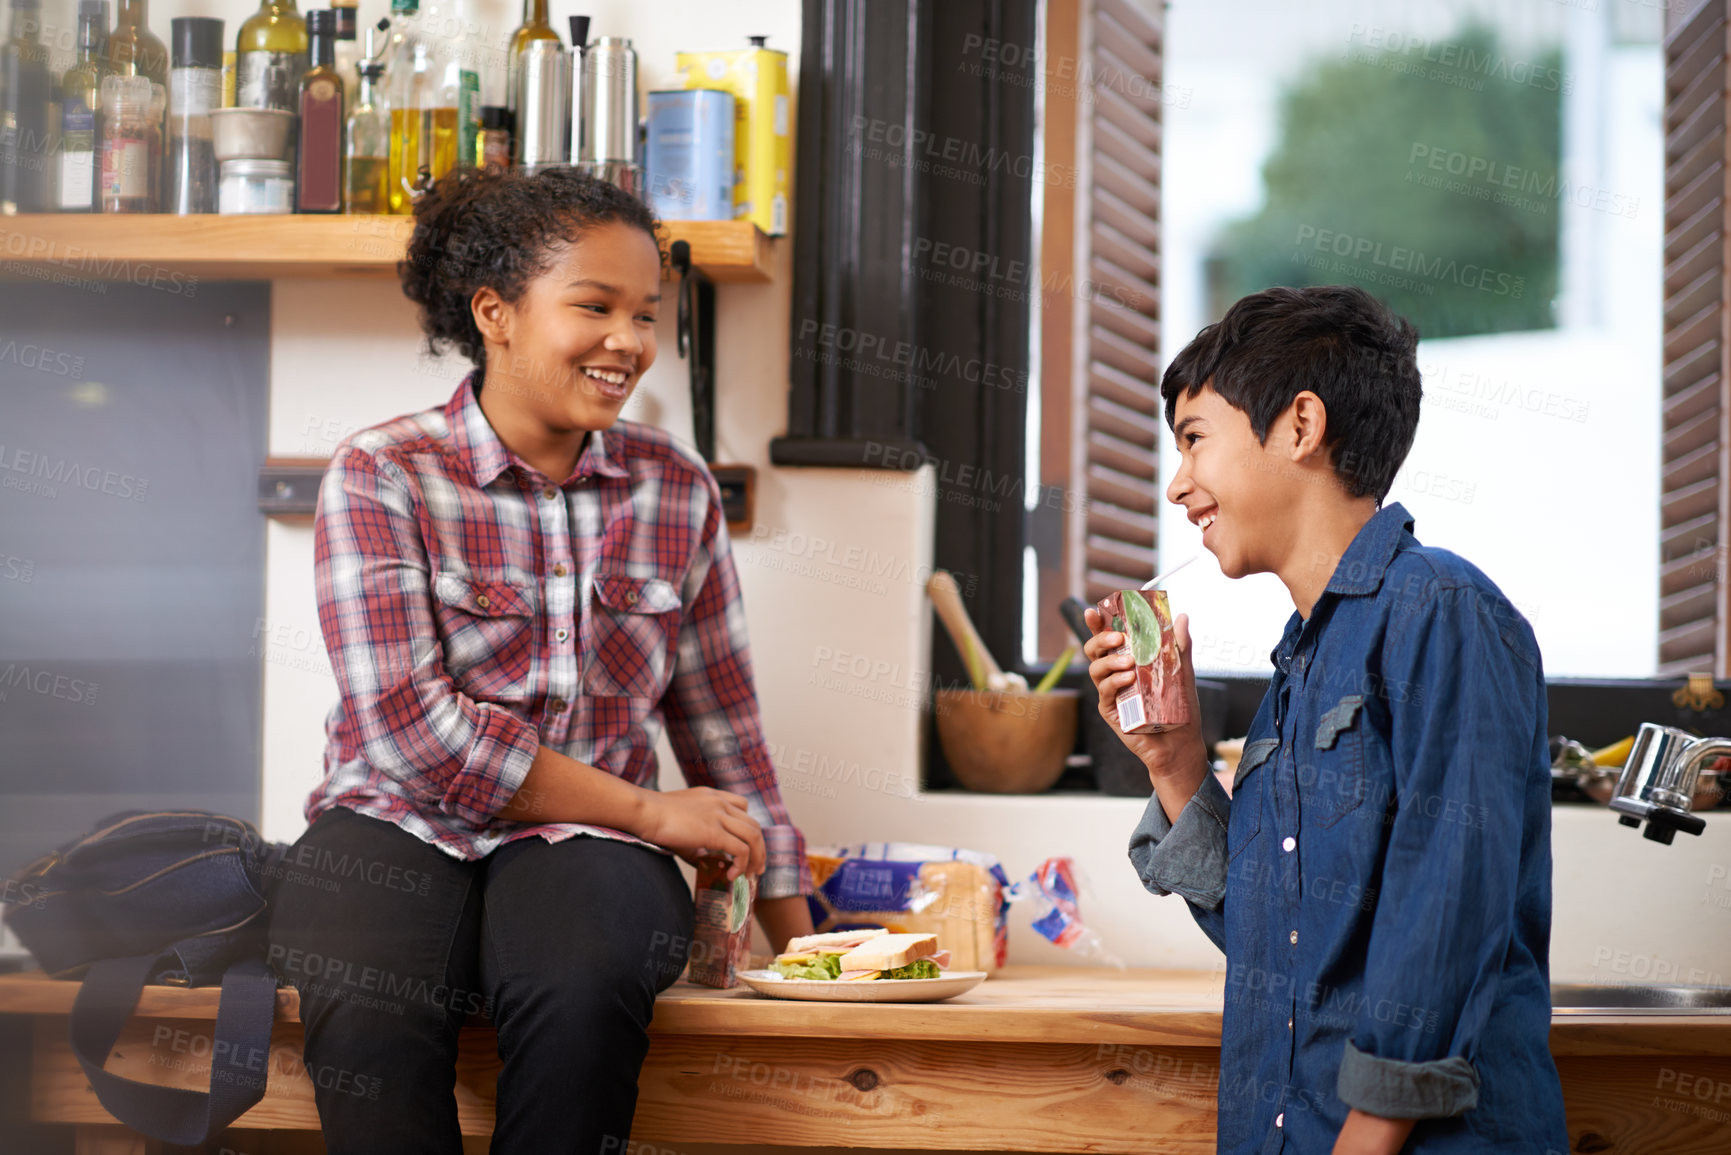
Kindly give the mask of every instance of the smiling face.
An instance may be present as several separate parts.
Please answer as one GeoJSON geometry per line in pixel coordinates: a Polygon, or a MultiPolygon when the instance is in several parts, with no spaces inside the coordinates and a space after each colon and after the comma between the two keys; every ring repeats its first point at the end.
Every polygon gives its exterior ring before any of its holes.
{"type": "Polygon", "coordinates": [[[1167,490],[1167,499],[1185,507],[1189,521],[1203,528],[1203,544],[1217,559],[1224,575],[1235,578],[1261,572],[1273,572],[1290,550],[1300,486],[1314,483],[1307,470],[1291,461],[1292,425],[1290,412],[1274,422],[1265,445],[1257,441],[1247,414],[1228,403],[1211,388],[1205,387],[1194,396],[1179,395],[1174,412],[1174,429],[1179,451],[1179,467],[1167,490]]]}
{"type": "Polygon", "coordinates": [[[477,291],[471,307],[486,344],[487,374],[481,397],[483,410],[507,444],[522,453],[511,436],[532,444],[560,443],[612,425],[656,355],[655,325],[660,306],[661,268],[657,244],[643,229],[616,220],[585,227],[574,244],[557,244],[544,271],[531,280],[517,302],[504,302],[491,288],[477,291]]]}

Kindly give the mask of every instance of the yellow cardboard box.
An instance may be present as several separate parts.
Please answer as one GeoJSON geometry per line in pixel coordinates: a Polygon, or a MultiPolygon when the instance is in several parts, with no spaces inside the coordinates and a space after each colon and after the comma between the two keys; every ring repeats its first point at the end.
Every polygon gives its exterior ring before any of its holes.
{"type": "Polygon", "coordinates": [[[728,91],[736,98],[734,219],[750,219],[768,236],[781,236],[787,233],[790,190],[791,130],[787,83],[787,54],[755,45],[747,49],[677,53],[675,63],[687,89],[707,88],[728,91]]]}

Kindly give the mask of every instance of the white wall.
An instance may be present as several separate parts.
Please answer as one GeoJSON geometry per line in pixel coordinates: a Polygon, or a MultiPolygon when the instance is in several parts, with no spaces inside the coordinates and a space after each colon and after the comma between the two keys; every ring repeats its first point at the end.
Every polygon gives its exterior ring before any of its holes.
{"type": "MultiPolygon", "coordinates": [[[[881,474],[769,468],[767,441],[785,427],[791,244],[781,241],[773,283],[719,289],[717,434],[720,459],[758,466],[758,529],[736,545],[767,729],[784,773],[784,797],[812,844],[898,839],[971,847],[996,854],[1018,876],[1049,855],[1073,855],[1093,888],[1083,913],[1117,955],[1133,965],[1212,968],[1220,958],[1176,901],[1144,893],[1124,859],[1125,842],[1142,808],[1136,800],[1106,797],[918,795],[920,701],[929,651],[930,615],[919,584],[930,564],[933,510],[930,484],[881,474]],[[880,672],[859,678],[840,673],[862,655],[880,672]]],[[[1731,815],[1710,820],[1707,836],[1663,849],[1616,825],[1608,811],[1558,811],[1555,970],[1559,978],[1612,979],[1659,958],[1680,975],[1720,973],[1731,895],[1722,877],[1731,857],[1731,815]]],[[[282,455],[324,455],[350,430],[446,400],[464,366],[423,361],[412,310],[390,282],[332,281],[279,281],[273,292],[270,451],[282,455]]],[[[268,532],[263,819],[268,838],[291,840],[302,831],[301,804],[321,774],[323,717],[336,696],[315,619],[311,530],[272,523],[268,532]]],[[[798,58],[799,21],[797,0],[659,0],[651,6],[611,0],[590,4],[594,34],[626,34],[636,40],[646,89],[670,84],[675,49],[728,46],[755,32],[798,58]]],[[[661,354],[627,413],[689,437],[685,366],[674,353],[671,308],[659,331],[661,354]]],[[[233,30],[254,5],[244,1],[159,3],[150,24],[166,36],[170,16],[220,14],[233,30]]],[[[1025,963],[1069,958],[1026,929],[1026,915],[1012,917],[1011,959],[1025,963]]],[[[1236,630],[1265,653],[1280,627],[1236,630]]],[[[482,9],[500,30],[513,25],[516,12],[497,2],[482,9]]],[[[383,13],[383,0],[362,0],[362,24],[383,13]]],[[[671,757],[663,755],[665,784],[680,785],[671,757]]]]}

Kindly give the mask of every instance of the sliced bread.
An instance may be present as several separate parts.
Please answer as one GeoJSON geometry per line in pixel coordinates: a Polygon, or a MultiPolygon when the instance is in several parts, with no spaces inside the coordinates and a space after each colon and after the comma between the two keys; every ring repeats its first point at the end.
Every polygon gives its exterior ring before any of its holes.
{"type": "Polygon", "coordinates": [[[905,934],[886,934],[872,939],[842,956],[840,966],[842,971],[887,970],[906,965],[917,959],[935,954],[938,950],[936,934],[905,934]]]}

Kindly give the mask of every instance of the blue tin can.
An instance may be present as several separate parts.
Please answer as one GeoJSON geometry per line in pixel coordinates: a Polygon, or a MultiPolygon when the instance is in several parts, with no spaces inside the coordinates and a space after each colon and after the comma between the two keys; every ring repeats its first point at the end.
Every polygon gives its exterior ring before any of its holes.
{"type": "Polygon", "coordinates": [[[729,92],[705,89],[652,91],[648,95],[646,170],[649,205],[658,217],[669,220],[732,220],[734,215],[735,158],[734,139],[735,98],[729,92]]]}

